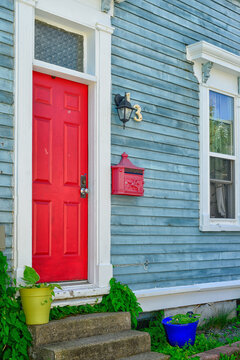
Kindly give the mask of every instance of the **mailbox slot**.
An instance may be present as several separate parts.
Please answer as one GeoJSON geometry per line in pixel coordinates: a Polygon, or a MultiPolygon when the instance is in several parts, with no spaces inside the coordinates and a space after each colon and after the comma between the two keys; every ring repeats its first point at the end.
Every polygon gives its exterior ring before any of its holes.
{"type": "Polygon", "coordinates": [[[136,174],[143,175],[143,170],[139,169],[133,169],[125,168],[124,171],[124,173],[132,174],[136,174]]]}

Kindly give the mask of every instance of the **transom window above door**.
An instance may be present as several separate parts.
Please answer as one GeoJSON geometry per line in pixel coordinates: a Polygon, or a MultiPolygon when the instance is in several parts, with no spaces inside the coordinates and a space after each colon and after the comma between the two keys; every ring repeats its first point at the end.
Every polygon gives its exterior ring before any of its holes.
{"type": "Polygon", "coordinates": [[[84,39],[83,35],[71,32],[65,30],[38,20],[35,20],[35,59],[39,60],[77,71],[82,72],[84,71],[84,39]]]}

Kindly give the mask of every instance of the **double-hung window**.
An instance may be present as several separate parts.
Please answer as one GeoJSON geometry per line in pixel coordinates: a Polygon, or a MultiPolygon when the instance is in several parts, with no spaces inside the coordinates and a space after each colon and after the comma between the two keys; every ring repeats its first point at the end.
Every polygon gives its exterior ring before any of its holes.
{"type": "Polygon", "coordinates": [[[234,97],[210,90],[209,95],[209,155],[210,171],[209,175],[210,179],[210,219],[235,219],[235,164],[236,160],[235,151],[235,138],[234,109],[234,97]]]}
{"type": "Polygon", "coordinates": [[[202,41],[187,47],[187,59],[194,62],[194,71],[199,83],[199,94],[200,92],[199,111],[200,118],[199,137],[200,143],[199,154],[200,164],[199,168],[200,186],[200,217],[199,226],[201,231],[240,231],[240,141],[239,137],[240,121],[240,56],[227,51],[209,43],[202,41]]]}

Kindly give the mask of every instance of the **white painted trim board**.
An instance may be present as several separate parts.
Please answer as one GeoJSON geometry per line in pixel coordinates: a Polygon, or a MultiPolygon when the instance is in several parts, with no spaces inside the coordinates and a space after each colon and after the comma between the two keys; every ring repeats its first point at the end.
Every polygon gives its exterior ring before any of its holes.
{"type": "Polygon", "coordinates": [[[111,35],[113,31],[110,20],[110,15],[104,14],[100,11],[100,0],[91,0],[91,4],[86,4],[85,0],[74,1],[74,0],[51,1],[45,0],[34,1],[16,0],[16,56],[15,103],[16,107],[15,122],[16,145],[15,150],[15,227],[14,250],[14,262],[17,278],[20,279],[25,265],[31,266],[32,262],[32,73],[33,69],[71,80],[87,84],[89,89],[89,224],[89,244],[88,249],[89,259],[88,282],[97,289],[108,289],[109,281],[112,276],[112,266],[110,260],[110,172],[111,167],[110,156],[111,93],[111,35]],[[86,67],[87,73],[81,73],[43,62],[34,60],[34,24],[35,14],[39,14],[44,19],[53,21],[57,24],[74,28],[78,27],[86,33],[86,38],[88,42],[89,66],[86,67]]]}

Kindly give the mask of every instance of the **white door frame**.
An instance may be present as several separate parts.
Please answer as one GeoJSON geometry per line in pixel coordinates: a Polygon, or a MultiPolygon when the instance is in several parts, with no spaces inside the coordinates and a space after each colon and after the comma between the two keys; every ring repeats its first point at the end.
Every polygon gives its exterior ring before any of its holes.
{"type": "MultiPolygon", "coordinates": [[[[84,0],[50,0],[16,0],[16,45],[15,106],[15,225],[14,262],[17,279],[21,278],[25,264],[31,267],[32,261],[32,71],[35,70],[89,85],[89,201],[88,280],[89,284],[98,288],[108,288],[109,281],[112,276],[112,266],[110,262],[110,146],[111,88],[111,36],[113,29],[110,24],[110,15],[101,13],[101,0],[91,0],[89,7],[84,0]],[[86,33],[87,45],[87,55],[91,60],[86,68],[87,73],[82,73],[57,66],[34,60],[34,21],[37,14],[43,18],[52,19],[61,25],[77,29],[86,33]]],[[[67,291],[66,285],[63,290],[67,291]]]]}

